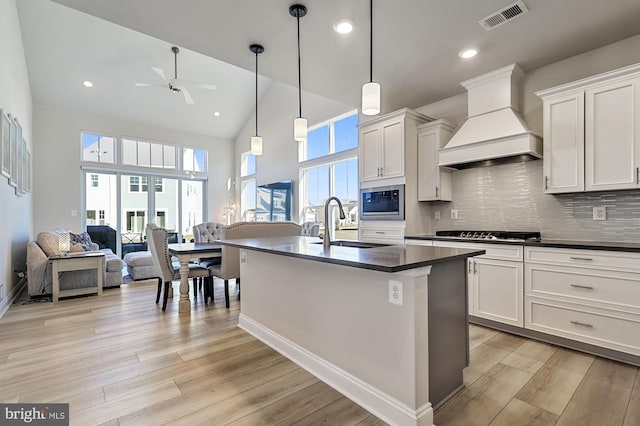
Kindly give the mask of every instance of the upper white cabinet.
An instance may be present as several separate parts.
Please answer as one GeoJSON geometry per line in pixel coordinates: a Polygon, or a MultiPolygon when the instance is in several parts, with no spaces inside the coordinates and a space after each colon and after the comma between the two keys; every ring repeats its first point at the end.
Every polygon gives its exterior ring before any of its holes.
{"type": "Polygon", "coordinates": [[[543,99],[544,137],[544,187],[546,193],[557,193],[630,189],[640,188],[640,64],[631,66],[535,93],[543,99]]]}
{"type": "Polygon", "coordinates": [[[437,200],[446,201],[452,201],[452,170],[438,167],[438,150],[446,145],[446,144],[452,136],[455,128],[455,124],[443,119],[423,124],[418,127],[418,201],[433,201],[437,200]]]}
{"type": "Polygon", "coordinates": [[[411,143],[415,145],[416,126],[430,120],[430,118],[407,109],[403,109],[363,123],[360,128],[359,150],[360,182],[368,182],[405,176],[405,154],[407,150],[406,144],[411,143]]]}

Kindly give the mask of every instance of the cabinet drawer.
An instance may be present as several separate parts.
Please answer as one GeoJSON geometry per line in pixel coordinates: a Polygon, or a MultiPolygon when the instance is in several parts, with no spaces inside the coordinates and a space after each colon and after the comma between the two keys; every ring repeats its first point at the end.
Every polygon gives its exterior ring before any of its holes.
{"type": "Polygon", "coordinates": [[[565,300],[605,307],[630,311],[640,314],[640,274],[607,270],[598,270],[561,266],[526,263],[525,270],[525,290],[528,295],[547,297],[558,297],[565,300]]]}
{"type": "Polygon", "coordinates": [[[360,228],[360,239],[368,241],[375,241],[379,240],[384,241],[392,241],[397,242],[401,245],[404,241],[404,228],[360,228]]]}
{"type": "Polygon", "coordinates": [[[414,239],[405,239],[404,241],[406,245],[414,245],[429,246],[433,246],[433,242],[432,240],[414,239]]]}
{"type": "Polygon", "coordinates": [[[457,248],[480,249],[485,250],[485,254],[477,257],[480,258],[487,258],[503,260],[519,261],[523,260],[523,245],[512,245],[490,244],[476,243],[452,241],[443,241],[435,240],[433,243],[434,246],[457,248]]]}
{"type": "Polygon", "coordinates": [[[525,297],[525,328],[543,332],[636,355],[640,355],[640,317],[637,315],[586,307],[582,305],[560,302],[541,298],[525,297]]]}
{"type": "Polygon", "coordinates": [[[640,253],[615,252],[594,250],[583,250],[537,247],[525,247],[525,262],[533,262],[559,265],[576,266],[582,268],[597,268],[634,271],[640,272],[640,253]]]}

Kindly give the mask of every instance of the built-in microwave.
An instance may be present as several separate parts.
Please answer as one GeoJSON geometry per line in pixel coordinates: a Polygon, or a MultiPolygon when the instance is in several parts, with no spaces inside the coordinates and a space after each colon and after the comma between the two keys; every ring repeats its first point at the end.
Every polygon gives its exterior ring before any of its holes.
{"type": "Polygon", "coordinates": [[[360,220],[405,220],[404,198],[405,192],[405,185],[390,186],[370,188],[360,188],[360,220]]]}

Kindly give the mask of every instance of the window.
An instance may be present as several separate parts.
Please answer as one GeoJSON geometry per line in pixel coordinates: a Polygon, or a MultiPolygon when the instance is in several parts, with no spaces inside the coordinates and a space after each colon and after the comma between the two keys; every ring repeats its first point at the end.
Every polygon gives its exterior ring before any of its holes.
{"type": "Polygon", "coordinates": [[[246,152],[241,155],[241,177],[251,176],[256,174],[256,156],[250,152],[246,152]]]}
{"type": "Polygon", "coordinates": [[[122,164],[150,168],[154,168],[177,169],[176,158],[177,146],[123,138],[122,141],[122,164]]]}
{"type": "Polygon", "coordinates": [[[86,213],[86,224],[89,225],[95,225],[96,223],[96,211],[94,210],[87,210],[86,213]]]}
{"type": "Polygon", "coordinates": [[[300,144],[299,157],[300,162],[321,158],[329,155],[354,149],[358,147],[358,116],[356,111],[338,117],[311,128],[308,133],[308,138],[306,143],[300,144]]]}
{"type": "Polygon", "coordinates": [[[328,223],[335,238],[350,239],[357,239],[358,220],[359,220],[358,146],[357,113],[352,112],[323,123],[310,131],[307,143],[300,146],[300,222],[310,221],[319,222],[322,228],[328,223]],[[343,221],[339,218],[336,204],[331,205],[329,218],[324,218],[324,201],[331,196],[336,196],[341,200],[346,217],[343,221]]]}
{"type": "Polygon", "coordinates": [[[140,177],[136,176],[130,176],[129,179],[129,192],[140,192],[140,177]]]}
{"type": "Polygon", "coordinates": [[[204,149],[184,148],[183,151],[183,170],[187,171],[198,172],[207,172],[207,153],[204,149]]]}
{"type": "Polygon", "coordinates": [[[113,137],[81,132],[82,156],[82,160],[86,161],[111,164],[115,164],[115,138],[113,137]]]}
{"type": "Polygon", "coordinates": [[[90,179],[91,177],[91,187],[96,188],[99,186],[99,182],[98,175],[96,174],[91,174],[90,179]]]}
{"type": "Polygon", "coordinates": [[[256,179],[249,179],[242,181],[241,186],[241,213],[240,220],[245,221],[252,221],[256,220],[256,200],[257,196],[256,189],[256,179]]]}

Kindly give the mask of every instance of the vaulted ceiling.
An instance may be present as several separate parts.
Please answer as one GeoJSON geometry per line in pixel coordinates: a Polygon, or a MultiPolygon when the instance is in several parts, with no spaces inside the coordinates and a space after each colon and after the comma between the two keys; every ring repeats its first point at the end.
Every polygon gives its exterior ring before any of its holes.
{"type": "MultiPolygon", "coordinates": [[[[247,47],[257,41],[266,47],[260,58],[261,94],[275,80],[297,87],[296,21],[287,11],[293,0],[109,0],[30,0],[18,2],[33,97],[37,102],[56,104],[224,138],[234,138],[254,111],[254,56],[247,47]],[[173,73],[172,45],[180,46],[178,77],[216,85],[218,90],[191,89],[195,105],[186,105],[182,97],[156,87],[135,87],[135,82],[161,83],[160,77],[150,67],[162,67],[169,78],[173,73]],[[95,85],[90,91],[82,87],[82,80],[92,80],[95,85]]],[[[514,62],[527,71],[640,33],[640,0],[524,0],[529,12],[487,32],[477,21],[513,3],[509,0],[444,1],[440,0],[374,1],[374,33],[373,78],[381,84],[383,113],[402,107],[416,107],[463,92],[458,82],[514,62]],[[457,52],[468,46],[475,46],[481,52],[472,60],[460,60],[457,52]]],[[[359,106],[360,86],[369,79],[369,2],[365,0],[305,1],[309,13],[301,19],[302,89],[355,107],[359,106]],[[334,33],[333,24],[343,17],[354,22],[354,31],[347,36],[334,33]]]]}

